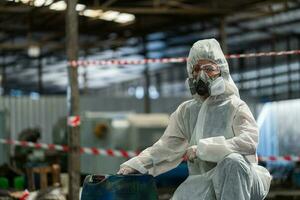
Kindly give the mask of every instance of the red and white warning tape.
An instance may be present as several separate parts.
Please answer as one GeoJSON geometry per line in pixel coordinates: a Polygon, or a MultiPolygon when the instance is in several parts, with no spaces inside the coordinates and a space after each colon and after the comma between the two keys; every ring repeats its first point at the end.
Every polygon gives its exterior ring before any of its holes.
{"type": "MultiPolygon", "coordinates": [[[[130,158],[136,156],[140,152],[130,151],[121,150],[107,149],[103,149],[92,147],[80,147],[80,153],[96,155],[119,157],[130,158]]],[[[0,139],[0,143],[5,144],[20,146],[47,150],[54,150],[58,151],[67,152],[69,151],[69,147],[66,145],[44,144],[46,143],[35,143],[26,141],[22,141],[5,139],[0,139]]]]}
{"type": "Polygon", "coordinates": [[[139,65],[144,64],[163,63],[181,63],[186,61],[186,58],[182,57],[178,57],[180,58],[169,58],[151,59],[132,60],[116,60],[118,59],[110,60],[82,60],[68,62],[70,63],[68,64],[74,67],[80,66],[97,65],[97,66],[102,65],[139,65]]]}
{"type": "Polygon", "coordinates": [[[81,121],[80,120],[80,116],[76,115],[78,116],[69,116],[67,122],[69,126],[74,127],[78,127],[80,125],[81,121]]]}
{"type": "MultiPolygon", "coordinates": [[[[98,148],[92,147],[80,147],[80,153],[85,154],[97,155],[115,157],[131,158],[138,155],[140,153],[137,151],[127,151],[123,150],[105,149],[98,148]]],[[[64,145],[47,144],[43,143],[35,143],[31,142],[14,140],[4,139],[0,139],[0,143],[5,144],[14,145],[33,148],[39,149],[52,150],[60,151],[64,152],[68,152],[69,150],[68,146],[64,145]]],[[[267,157],[258,157],[259,161],[287,161],[300,162],[300,156],[271,156],[267,157]]]]}
{"type": "Polygon", "coordinates": [[[255,53],[239,54],[231,54],[224,56],[229,59],[240,58],[258,57],[263,57],[274,56],[291,55],[298,55],[300,54],[300,50],[289,50],[291,51],[286,51],[270,52],[265,52],[255,53]]]}
{"type": "MultiPolygon", "coordinates": [[[[131,60],[125,60],[121,59],[121,60],[117,59],[109,60],[80,60],[76,61],[74,60],[69,62],[68,64],[73,67],[84,66],[94,65],[98,66],[109,65],[139,65],[143,64],[164,63],[179,63],[186,62],[187,58],[185,57],[180,57],[176,58],[167,58],[151,59],[131,60]]],[[[241,54],[230,54],[225,56],[226,58],[231,59],[240,58],[261,57],[273,56],[292,55],[298,55],[300,54],[300,50],[291,50],[289,51],[268,52],[253,53],[241,54]]]]}
{"type": "Polygon", "coordinates": [[[300,156],[270,156],[268,157],[258,157],[258,160],[261,161],[287,161],[300,162],[300,156]]]}

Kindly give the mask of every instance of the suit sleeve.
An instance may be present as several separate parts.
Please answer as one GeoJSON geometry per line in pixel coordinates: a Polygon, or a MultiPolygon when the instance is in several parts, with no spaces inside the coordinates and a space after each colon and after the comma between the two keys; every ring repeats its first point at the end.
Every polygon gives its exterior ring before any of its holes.
{"type": "Polygon", "coordinates": [[[181,117],[180,106],[170,117],[169,124],[161,138],[154,144],[150,147],[141,152],[139,155],[129,160],[120,166],[128,166],[133,168],[137,170],[142,173],[147,173],[151,174],[155,176],[170,170],[174,168],[182,162],[182,158],[185,153],[188,146],[188,142],[184,135],[183,130],[183,122],[181,117]]]}
{"type": "Polygon", "coordinates": [[[231,153],[238,153],[244,155],[248,155],[255,154],[258,142],[258,138],[259,132],[258,127],[254,118],[250,110],[247,105],[244,103],[238,107],[235,115],[233,121],[232,127],[235,137],[226,140],[224,136],[213,137],[204,139],[200,139],[197,146],[197,155],[200,159],[213,162],[218,162],[222,160],[226,156],[231,153]]]}

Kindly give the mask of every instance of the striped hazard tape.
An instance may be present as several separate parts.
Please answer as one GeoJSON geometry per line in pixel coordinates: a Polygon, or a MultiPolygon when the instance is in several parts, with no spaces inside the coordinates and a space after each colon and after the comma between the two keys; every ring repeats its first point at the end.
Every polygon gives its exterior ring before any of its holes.
{"type": "Polygon", "coordinates": [[[132,60],[116,60],[118,59],[110,60],[86,60],[70,61],[69,64],[70,65],[74,67],[80,66],[97,65],[139,65],[144,64],[163,63],[181,63],[186,61],[188,59],[184,57],[180,57],[178,58],[169,58],[151,59],[132,60]]]}
{"type": "Polygon", "coordinates": [[[288,161],[299,162],[300,160],[300,156],[293,156],[289,155],[287,156],[275,156],[261,157],[263,156],[258,157],[259,161],[288,161]]]}
{"type": "Polygon", "coordinates": [[[263,57],[274,56],[291,55],[298,55],[300,54],[300,50],[289,50],[291,51],[286,51],[270,52],[266,52],[254,53],[238,54],[234,54],[226,55],[225,57],[229,59],[240,58],[258,57],[263,57]]]}
{"type": "Polygon", "coordinates": [[[80,116],[69,116],[67,121],[68,125],[72,127],[76,127],[80,125],[81,121],[80,120],[80,116]]]}
{"type": "MultiPolygon", "coordinates": [[[[115,149],[104,149],[92,147],[80,147],[80,153],[85,154],[97,155],[106,156],[119,157],[130,158],[135,156],[139,154],[139,152],[137,151],[113,150],[115,149]]],[[[5,144],[20,146],[32,148],[48,150],[54,150],[58,151],[67,152],[69,151],[69,147],[66,145],[47,144],[43,143],[35,143],[26,141],[22,141],[5,139],[0,139],[0,143],[5,144]]]]}
{"type": "MultiPolygon", "coordinates": [[[[122,150],[108,149],[104,149],[93,147],[80,147],[80,153],[85,154],[105,156],[116,157],[131,158],[138,155],[140,151],[130,151],[122,150]]],[[[68,146],[64,145],[49,144],[41,143],[35,143],[26,141],[22,141],[5,139],[0,139],[0,143],[5,144],[14,145],[33,148],[39,149],[52,150],[60,151],[64,152],[68,152],[69,150],[68,146]]],[[[300,156],[294,156],[288,155],[290,156],[278,156],[258,157],[259,162],[260,161],[285,161],[300,162],[300,156]]]]}
{"type": "MultiPolygon", "coordinates": [[[[68,64],[73,67],[84,66],[95,65],[93,66],[114,65],[139,65],[143,64],[164,63],[179,63],[186,62],[188,58],[184,57],[178,57],[176,58],[166,58],[150,59],[130,60],[121,59],[105,60],[77,60],[69,61],[68,64]]],[[[259,57],[278,56],[287,55],[298,55],[300,54],[300,50],[292,50],[288,51],[280,51],[274,52],[276,51],[268,52],[251,53],[241,54],[230,54],[224,56],[228,59],[244,58],[257,57],[259,57]]]]}

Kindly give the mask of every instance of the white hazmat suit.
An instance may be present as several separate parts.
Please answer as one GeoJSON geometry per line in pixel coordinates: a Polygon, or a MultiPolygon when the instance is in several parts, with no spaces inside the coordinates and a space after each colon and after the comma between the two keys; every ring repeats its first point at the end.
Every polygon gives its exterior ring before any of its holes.
{"type": "Polygon", "coordinates": [[[135,157],[122,164],[121,168],[130,167],[142,173],[148,173],[155,176],[168,171],[179,165],[188,148],[192,146],[196,147],[196,159],[192,162],[188,162],[189,172],[189,176],[177,189],[171,199],[176,200],[257,200],[264,199],[268,192],[271,179],[269,172],[264,168],[257,165],[257,161],[256,150],[258,142],[258,127],[246,103],[240,99],[238,90],[230,76],[228,64],[218,42],[214,39],[209,39],[196,42],[192,47],[189,54],[187,62],[188,77],[192,77],[192,69],[199,59],[207,59],[217,63],[220,68],[225,84],[225,93],[215,96],[210,96],[203,101],[196,95],[194,99],[182,103],[170,117],[170,122],[162,137],[152,146],[148,148],[135,157]]]}

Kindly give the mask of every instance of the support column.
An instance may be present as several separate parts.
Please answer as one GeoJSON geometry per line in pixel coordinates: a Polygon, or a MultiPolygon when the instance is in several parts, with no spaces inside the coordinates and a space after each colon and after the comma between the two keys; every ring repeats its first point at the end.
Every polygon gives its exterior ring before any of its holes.
{"type": "Polygon", "coordinates": [[[3,53],[1,54],[2,58],[1,57],[2,61],[2,73],[1,71],[2,75],[1,82],[2,91],[2,95],[6,95],[7,93],[7,83],[6,78],[7,80],[6,73],[6,66],[5,55],[6,57],[5,53],[3,53]]]}
{"type": "MultiPolygon", "coordinates": [[[[69,148],[68,161],[69,187],[69,194],[68,199],[73,200],[79,200],[80,176],[80,131],[79,126],[68,126],[68,144],[69,148]]],[[[78,61],[78,18],[77,14],[76,9],[77,0],[67,0],[66,25],[66,47],[67,57],[69,61],[78,61]]],[[[68,86],[67,93],[68,117],[73,116],[79,116],[79,99],[78,78],[78,74],[77,67],[72,67],[69,63],[68,70],[68,86]]]]}
{"type": "MultiPolygon", "coordinates": [[[[150,83],[149,66],[150,65],[146,63],[145,65],[144,74],[145,81],[144,90],[144,112],[146,113],[150,113],[151,111],[151,102],[149,93],[150,83]]],[[[144,35],[142,38],[143,51],[142,53],[144,58],[147,58],[147,56],[146,39],[144,35]]]]}
{"type": "Polygon", "coordinates": [[[43,87],[42,74],[43,76],[42,71],[43,68],[42,63],[42,59],[40,55],[38,58],[38,90],[39,94],[43,94],[43,87]]]}
{"type": "Polygon", "coordinates": [[[227,54],[228,52],[227,40],[226,27],[226,18],[224,17],[220,19],[220,26],[219,30],[220,36],[220,41],[221,47],[223,51],[224,54],[227,54]]]}
{"type": "MultiPolygon", "coordinates": [[[[83,75],[82,79],[83,77],[83,94],[86,95],[88,94],[88,71],[87,67],[89,66],[86,65],[81,66],[85,69],[84,70],[82,77],[83,75]]],[[[84,60],[87,60],[88,55],[88,51],[86,49],[84,52],[84,60]]]]}

